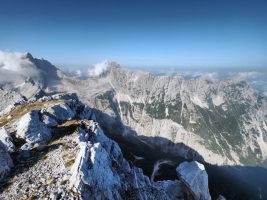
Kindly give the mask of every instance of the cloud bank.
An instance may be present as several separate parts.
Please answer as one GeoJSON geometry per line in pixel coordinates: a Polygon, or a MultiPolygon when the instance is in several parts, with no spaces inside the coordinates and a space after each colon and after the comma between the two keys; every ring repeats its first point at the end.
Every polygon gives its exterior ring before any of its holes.
{"type": "Polygon", "coordinates": [[[109,65],[109,61],[105,60],[101,62],[94,65],[93,69],[88,69],[88,75],[91,76],[98,76],[107,70],[107,69],[109,65]]]}
{"type": "Polygon", "coordinates": [[[13,52],[8,52],[0,51],[0,83],[11,82],[17,82],[28,77],[38,77],[39,75],[38,69],[36,67],[27,57],[27,53],[13,52]]]}

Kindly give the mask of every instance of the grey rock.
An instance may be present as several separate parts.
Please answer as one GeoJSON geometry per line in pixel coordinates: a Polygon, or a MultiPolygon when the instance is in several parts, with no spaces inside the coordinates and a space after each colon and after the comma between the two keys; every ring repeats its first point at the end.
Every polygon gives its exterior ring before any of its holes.
{"type": "Polygon", "coordinates": [[[4,144],[0,141],[0,181],[4,179],[9,173],[10,171],[13,166],[13,162],[4,144]]]}
{"type": "Polygon", "coordinates": [[[39,111],[35,110],[34,110],[30,112],[25,114],[26,115],[22,116],[18,122],[17,131],[17,136],[26,140],[27,143],[47,143],[51,138],[51,132],[50,130],[40,119],[39,111]]]}
{"type": "Polygon", "coordinates": [[[8,152],[14,152],[15,150],[15,146],[14,146],[12,137],[10,135],[4,127],[0,128],[0,140],[5,146],[8,152]]]}
{"type": "Polygon", "coordinates": [[[181,180],[192,193],[195,199],[200,200],[211,200],[211,197],[209,192],[208,183],[208,176],[205,170],[205,169],[204,165],[194,161],[191,162],[184,162],[179,165],[176,169],[177,173],[181,180]]]}
{"type": "Polygon", "coordinates": [[[63,80],[67,87],[71,92],[76,91],[81,99],[90,106],[95,108],[100,112],[95,112],[97,120],[103,128],[121,135],[137,135],[147,136],[146,142],[152,145],[157,145],[163,150],[178,154],[184,157],[200,161],[204,160],[209,163],[222,165],[227,164],[248,164],[246,160],[258,164],[267,158],[267,139],[266,98],[264,98],[251,87],[247,82],[236,79],[218,80],[211,80],[201,76],[191,80],[186,80],[180,76],[155,76],[149,73],[140,71],[133,71],[110,65],[106,73],[100,76],[78,81],[68,82],[68,80],[63,80]],[[163,140],[149,140],[149,138],[158,137],[163,140]],[[177,145],[168,145],[172,142],[177,145]]]}
{"type": "MultiPolygon", "coordinates": [[[[59,121],[64,121],[72,119],[75,115],[75,114],[71,108],[65,103],[56,105],[46,108],[42,109],[41,112],[42,113],[48,115],[53,116],[56,121],[61,122],[59,121]]],[[[46,123],[52,123],[53,125],[52,119],[47,118],[46,123]]]]}
{"type": "MultiPolygon", "coordinates": [[[[94,128],[94,134],[93,138],[80,137],[79,147],[80,151],[71,170],[70,187],[75,191],[81,194],[84,199],[125,199],[130,198],[129,194],[131,193],[131,198],[142,199],[173,199],[177,197],[176,199],[182,199],[182,195],[180,183],[179,181],[172,181],[151,183],[148,177],[144,175],[141,169],[135,167],[131,167],[123,157],[122,153],[117,143],[106,137],[102,130],[101,130],[97,124],[90,124],[98,127],[94,128]]],[[[93,130],[90,127],[89,130],[93,130]]]]}

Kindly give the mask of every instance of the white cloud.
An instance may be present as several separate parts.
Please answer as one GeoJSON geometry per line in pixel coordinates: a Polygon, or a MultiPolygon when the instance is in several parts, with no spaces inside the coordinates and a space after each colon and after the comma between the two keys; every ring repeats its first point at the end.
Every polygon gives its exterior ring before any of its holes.
{"type": "Polygon", "coordinates": [[[104,72],[105,71],[106,71],[109,65],[109,61],[105,60],[101,62],[94,65],[93,69],[88,69],[88,75],[91,76],[98,76],[104,72]]]}
{"type": "Polygon", "coordinates": [[[247,79],[245,80],[249,79],[253,79],[257,78],[261,76],[261,73],[255,71],[252,71],[248,72],[240,72],[237,74],[237,78],[238,77],[242,79],[247,79]]]}
{"type": "Polygon", "coordinates": [[[77,70],[76,71],[76,75],[79,77],[83,76],[82,75],[82,71],[79,69],[77,70]]]}
{"type": "Polygon", "coordinates": [[[13,82],[18,81],[24,77],[35,77],[39,76],[39,74],[38,70],[34,64],[27,58],[27,54],[26,53],[12,52],[8,52],[0,51],[0,83],[7,82],[13,82]]]}
{"type": "Polygon", "coordinates": [[[199,77],[207,79],[212,79],[210,80],[218,79],[218,73],[216,72],[209,72],[193,71],[186,71],[178,73],[179,74],[180,74],[187,79],[194,79],[199,77]]]}

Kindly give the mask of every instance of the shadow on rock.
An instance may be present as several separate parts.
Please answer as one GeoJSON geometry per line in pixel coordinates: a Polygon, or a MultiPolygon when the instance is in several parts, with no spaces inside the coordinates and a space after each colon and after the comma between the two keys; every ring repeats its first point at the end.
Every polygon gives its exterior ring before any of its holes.
{"type": "Polygon", "coordinates": [[[159,174],[155,179],[155,181],[159,180],[178,179],[175,169],[180,163],[189,160],[196,160],[204,164],[209,178],[209,188],[212,199],[217,199],[219,195],[223,195],[227,199],[260,199],[267,199],[267,169],[259,166],[231,166],[227,165],[223,166],[212,165],[205,162],[202,156],[198,154],[198,152],[182,143],[177,144],[165,138],[159,137],[138,136],[138,134],[130,128],[123,125],[119,117],[114,118],[105,113],[95,109],[97,120],[107,135],[119,144],[123,152],[125,157],[129,162],[138,167],[142,168],[144,172],[147,176],[151,177],[156,163],[160,160],[171,160],[174,166],[163,166],[163,168],[159,174]],[[186,157],[181,156],[186,152],[186,157]],[[122,136],[126,132],[130,134],[122,136]]]}

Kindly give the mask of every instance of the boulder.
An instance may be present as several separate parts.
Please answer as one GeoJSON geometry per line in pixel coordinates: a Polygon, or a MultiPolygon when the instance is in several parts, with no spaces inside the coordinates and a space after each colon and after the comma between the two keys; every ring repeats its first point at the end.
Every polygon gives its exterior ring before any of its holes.
{"type": "Polygon", "coordinates": [[[13,162],[4,144],[0,141],[0,181],[6,177],[9,173],[11,169],[13,166],[13,162]]]}
{"type": "Polygon", "coordinates": [[[26,140],[27,143],[37,143],[44,144],[50,141],[51,137],[51,131],[40,119],[39,111],[35,110],[34,110],[30,112],[29,112],[22,116],[18,122],[17,131],[17,136],[21,138],[26,140]]]}
{"type": "Polygon", "coordinates": [[[71,108],[65,103],[63,103],[61,104],[56,105],[46,108],[42,109],[41,112],[41,113],[45,115],[52,116],[57,122],[69,120],[73,118],[74,118],[75,114],[71,108]]]}
{"type": "Polygon", "coordinates": [[[105,136],[101,128],[99,128],[97,123],[90,123],[90,128],[85,131],[80,131],[81,134],[78,139],[80,150],[77,156],[74,164],[71,169],[70,188],[81,195],[83,199],[160,199],[164,200],[177,199],[183,199],[183,195],[181,191],[181,186],[180,181],[163,181],[155,183],[151,183],[148,177],[144,175],[142,169],[131,166],[129,164],[124,158],[121,150],[117,143],[105,136]]]}
{"type": "Polygon", "coordinates": [[[12,137],[10,135],[4,127],[0,128],[0,140],[6,148],[8,152],[13,152],[15,151],[15,147],[13,143],[12,137]]]}
{"type": "MultiPolygon", "coordinates": [[[[82,142],[80,145],[80,152],[73,167],[72,171],[74,172],[72,176],[70,181],[71,183],[77,191],[82,191],[85,195],[88,192],[83,191],[85,184],[87,188],[88,187],[94,188],[94,196],[95,198],[99,197],[100,198],[113,199],[113,191],[117,191],[121,186],[120,177],[115,173],[113,171],[110,161],[109,155],[101,145],[100,143],[90,144],[91,143],[82,142]]],[[[88,198],[92,197],[92,193],[88,198]]]]}
{"type": "Polygon", "coordinates": [[[176,169],[177,173],[181,180],[184,184],[189,190],[192,194],[195,200],[211,200],[211,197],[209,192],[208,183],[208,176],[205,170],[205,169],[204,165],[199,163],[195,161],[191,162],[184,162],[179,165],[176,169]]]}

